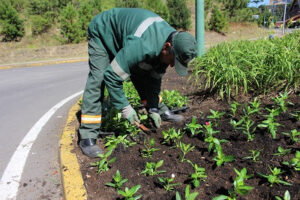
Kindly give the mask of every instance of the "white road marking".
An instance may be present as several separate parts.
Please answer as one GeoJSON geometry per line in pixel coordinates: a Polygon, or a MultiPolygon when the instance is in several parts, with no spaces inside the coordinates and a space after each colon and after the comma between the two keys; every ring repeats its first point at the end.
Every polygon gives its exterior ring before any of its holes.
{"type": "Polygon", "coordinates": [[[1,178],[0,185],[0,190],[1,200],[7,200],[16,199],[21,178],[23,171],[27,158],[32,146],[44,125],[45,125],[55,112],[66,103],[72,99],[83,93],[83,91],[80,91],[61,101],[53,107],[39,119],[25,136],[22,141],[17,148],[10,160],[1,178]]]}

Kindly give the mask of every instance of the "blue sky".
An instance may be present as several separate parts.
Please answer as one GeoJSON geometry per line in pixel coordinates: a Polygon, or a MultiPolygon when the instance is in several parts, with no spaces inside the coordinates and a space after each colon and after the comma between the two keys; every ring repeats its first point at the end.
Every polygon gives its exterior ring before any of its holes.
{"type": "Polygon", "coordinates": [[[265,0],[261,3],[255,4],[256,3],[251,3],[247,6],[252,7],[257,7],[263,4],[265,4],[263,5],[269,4],[269,0],[265,0]]]}

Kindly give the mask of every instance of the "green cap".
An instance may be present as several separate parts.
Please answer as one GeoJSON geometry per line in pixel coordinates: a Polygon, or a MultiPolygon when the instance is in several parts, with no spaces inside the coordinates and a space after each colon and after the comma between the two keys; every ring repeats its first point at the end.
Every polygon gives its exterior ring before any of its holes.
{"type": "Polygon", "coordinates": [[[173,50],[175,55],[175,71],[176,71],[178,75],[183,76],[187,75],[188,72],[187,67],[188,69],[188,64],[195,56],[196,58],[197,50],[197,46],[195,38],[189,33],[187,32],[178,32],[173,36],[172,41],[173,50]]]}

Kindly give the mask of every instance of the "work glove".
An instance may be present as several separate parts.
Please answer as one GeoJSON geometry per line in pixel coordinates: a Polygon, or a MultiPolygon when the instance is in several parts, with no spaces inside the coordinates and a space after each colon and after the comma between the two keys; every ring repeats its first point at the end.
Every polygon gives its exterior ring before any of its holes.
{"type": "Polygon", "coordinates": [[[149,113],[148,116],[152,121],[154,124],[156,128],[160,128],[161,122],[161,118],[159,112],[158,114],[158,109],[156,108],[150,108],[148,112],[149,113]]]}
{"type": "Polygon", "coordinates": [[[126,119],[132,124],[134,124],[134,120],[135,121],[139,123],[140,123],[140,121],[136,112],[132,107],[131,105],[127,105],[129,106],[125,106],[122,110],[122,117],[126,119]]]}

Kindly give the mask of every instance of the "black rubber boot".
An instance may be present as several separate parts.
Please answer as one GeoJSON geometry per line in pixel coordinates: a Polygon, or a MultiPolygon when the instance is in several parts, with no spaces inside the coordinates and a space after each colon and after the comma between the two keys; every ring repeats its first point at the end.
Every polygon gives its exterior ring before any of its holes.
{"type": "Polygon", "coordinates": [[[93,158],[97,158],[98,156],[98,154],[102,154],[103,152],[100,148],[96,143],[96,139],[92,139],[90,138],[88,139],[82,139],[79,143],[79,145],[83,153],[84,154],[89,157],[93,158]]]}
{"type": "Polygon", "coordinates": [[[164,121],[175,123],[179,123],[183,121],[184,119],[185,118],[181,115],[175,114],[173,113],[169,110],[165,111],[165,112],[161,114],[161,119],[164,121]]]}

